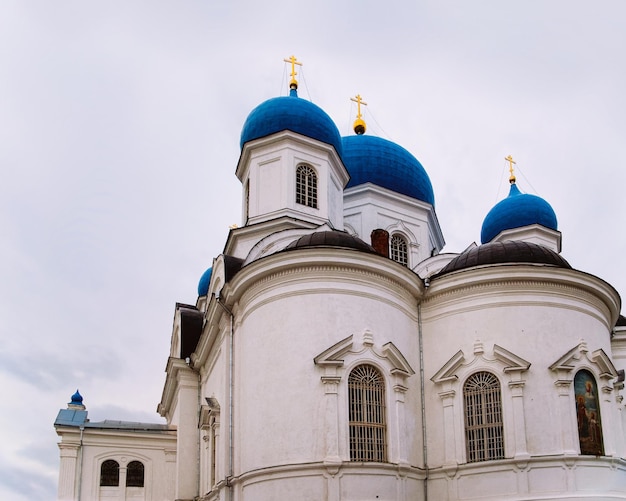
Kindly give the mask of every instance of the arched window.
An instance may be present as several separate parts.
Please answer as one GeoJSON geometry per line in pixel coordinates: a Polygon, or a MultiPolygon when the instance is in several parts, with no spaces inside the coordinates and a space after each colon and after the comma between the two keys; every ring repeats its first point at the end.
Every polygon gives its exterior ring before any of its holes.
{"type": "Polygon", "coordinates": [[[503,422],[502,415],[502,403],[499,379],[493,374],[485,371],[472,374],[465,383],[463,391],[464,404],[466,449],[468,462],[474,462],[498,459],[504,458],[503,422]]]}
{"type": "Polygon", "coordinates": [[[396,234],[391,237],[390,242],[390,258],[395,261],[405,266],[408,266],[408,247],[407,242],[404,237],[398,234],[396,234]]]}
{"type": "Polygon", "coordinates": [[[100,486],[107,486],[105,487],[115,486],[115,487],[119,485],[119,464],[114,460],[107,460],[102,463],[101,467],[100,478],[100,486]]]}
{"type": "Polygon", "coordinates": [[[304,165],[298,165],[296,172],[296,203],[317,209],[317,176],[314,170],[310,166],[304,165]]]}
{"type": "Polygon", "coordinates": [[[580,370],[576,375],[574,379],[574,383],[580,450],[581,454],[586,455],[604,455],[601,420],[597,385],[594,377],[588,370],[580,370]]]}
{"type": "Polygon", "coordinates": [[[350,374],[348,379],[349,407],[350,461],[381,462],[386,461],[386,439],[385,402],[384,379],[378,370],[370,365],[358,365],[350,374]]]}
{"type": "Polygon", "coordinates": [[[127,468],[126,487],[144,487],[144,465],[139,461],[132,461],[128,464],[127,468]]]}

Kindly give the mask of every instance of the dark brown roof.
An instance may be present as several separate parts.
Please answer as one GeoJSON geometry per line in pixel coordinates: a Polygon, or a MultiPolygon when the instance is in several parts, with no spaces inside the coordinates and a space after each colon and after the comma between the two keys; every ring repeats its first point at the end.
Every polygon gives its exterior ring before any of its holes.
{"type": "Polygon", "coordinates": [[[571,269],[570,264],[556,252],[537,244],[521,241],[506,241],[502,242],[492,242],[467,250],[448,263],[435,277],[456,271],[478,266],[502,264],[527,263],[548,265],[563,268],[571,269]]]}
{"type": "Polygon", "coordinates": [[[360,239],[342,231],[324,231],[311,233],[303,236],[288,245],[284,250],[288,251],[306,248],[317,247],[329,247],[349,249],[355,250],[363,252],[377,254],[374,248],[360,239]]]}

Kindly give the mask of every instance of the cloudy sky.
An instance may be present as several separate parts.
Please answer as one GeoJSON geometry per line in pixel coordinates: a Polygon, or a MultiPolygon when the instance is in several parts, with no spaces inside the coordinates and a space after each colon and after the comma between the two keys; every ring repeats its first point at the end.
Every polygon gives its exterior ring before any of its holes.
{"type": "Polygon", "coordinates": [[[195,303],[198,278],[222,250],[229,224],[241,223],[240,185],[234,174],[239,152],[239,134],[249,110],[266,99],[287,93],[287,69],[283,59],[293,54],[303,62],[299,94],[324,108],[347,136],[356,111],[350,97],[360,93],[368,104],[364,114],[370,132],[401,144],[419,159],[431,177],[447,252],[458,252],[479,239],[483,217],[508,191],[504,157],[510,154],[517,160],[519,189],[545,197],[555,209],[563,236],[563,255],[575,268],[594,273],[626,293],[626,216],[621,197],[626,181],[624,142],[626,135],[626,2],[615,1],[389,0],[319,0],[315,2],[192,0],[166,1],[0,0],[0,309],[1,317],[0,369],[1,399],[0,500],[54,499],[59,461],[53,420],[79,387],[92,420],[113,419],[157,421],[175,302],[195,303]]]}

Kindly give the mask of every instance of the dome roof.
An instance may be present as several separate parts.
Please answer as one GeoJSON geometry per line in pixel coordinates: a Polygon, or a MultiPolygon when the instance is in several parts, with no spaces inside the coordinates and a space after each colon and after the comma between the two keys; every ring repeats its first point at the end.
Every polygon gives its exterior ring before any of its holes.
{"type": "Polygon", "coordinates": [[[203,296],[207,294],[212,274],[212,267],[209,267],[203,274],[200,279],[198,285],[198,296],[203,296]]]}
{"type": "Polygon", "coordinates": [[[418,160],[408,151],[395,143],[379,137],[367,135],[355,135],[342,138],[343,146],[343,160],[351,178],[346,188],[360,185],[368,182],[393,191],[428,203],[434,206],[434,195],[432,185],[428,175],[418,160]]]}
{"type": "Polygon", "coordinates": [[[297,93],[293,89],[289,96],[278,97],[267,100],[252,110],[245,122],[241,133],[240,144],[241,149],[247,142],[257,139],[285,130],[289,130],[307,137],[332,145],[341,157],[342,150],[341,137],[336,126],[330,117],[320,108],[311,102],[297,97],[297,93]]]}
{"type": "Polygon", "coordinates": [[[481,243],[489,242],[504,230],[517,228],[533,224],[538,224],[557,231],[557,220],[556,215],[550,204],[540,197],[534,195],[521,193],[516,184],[512,183],[508,197],[504,199],[493,207],[484,219],[481,232],[481,243]]]}
{"type": "Polygon", "coordinates": [[[501,242],[491,242],[467,250],[448,263],[436,276],[440,276],[451,272],[482,265],[531,263],[549,265],[561,268],[571,269],[570,264],[556,252],[546,247],[531,242],[509,240],[501,242]]]}
{"type": "Polygon", "coordinates": [[[362,240],[345,232],[336,230],[334,231],[328,231],[316,232],[305,235],[290,243],[284,250],[288,251],[306,248],[319,247],[331,247],[348,249],[377,254],[373,247],[366,243],[362,240]]]}
{"type": "Polygon", "coordinates": [[[82,405],[83,399],[82,395],[80,394],[78,388],[75,393],[71,396],[71,400],[70,404],[75,405],[82,405]]]}

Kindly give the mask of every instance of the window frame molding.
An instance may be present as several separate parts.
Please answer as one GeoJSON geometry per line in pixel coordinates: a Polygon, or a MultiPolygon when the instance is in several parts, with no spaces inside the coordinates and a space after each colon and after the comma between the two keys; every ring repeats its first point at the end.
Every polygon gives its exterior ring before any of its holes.
{"type": "Polygon", "coordinates": [[[119,489],[143,489],[145,499],[151,499],[152,493],[152,459],[133,450],[118,449],[103,452],[93,457],[93,473],[96,480],[92,483],[91,499],[100,499],[100,494],[102,488],[111,493],[115,490],[119,493],[123,492],[119,489]],[[100,481],[101,465],[107,460],[113,460],[117,462],[119,466],[119,481],[118,486],[100,486],[100,481]],[[144,467],[144,487],[126,487],[127,468],[128,464],[133,461],[137,461],[142,463],[144,467]]]}
{"type": "MultiPolygon", "coordinates": [[[[465,414],[464,391],[465,384],[469,377],[478,372],[490,372],[499,380],[501,393],[504,449],[504,458],[530,459],[527,447],[523,389],[526,384],[522,374],[530,368],[530,362],[494,343],[491,353],[487,356],[482,341],[475,341],[473,349],[473,357],[467,357],[461,349],[447,361],[430,379],[437,387],[442,407],[444,446],[444,466],[456,466],[460,464],[468,464],[465,433],[465,414]]],[[[491,462],[492,459],[478,462],[491,462]]]]}
{"type": "Polygon", "coordinates": [[[402,236],[407,244],[407,262],[406,267],[412,269],[412,263],[417,263],[419,259],[418,255],[420,244],[416,235],[402,220],[398,220],[393,224],[389,225],[384,228],[389,234],[389,250],[391,253],[391,240],[394,235],[402,236]]]}
{"type": "MultiPolygon", "coordinates": [[[[320,210],[320,199],[319,195],[320,191],[320,178],[318,170],[314,166],[307,162],[301,161],[297,161],[294,172],[295,176],[294,197],[296,206],[302,206],[309,209],[320,210]],[[309,198],[309,185],[307,180],[305,187],[305,203],[298,201],[299,189],[300,185],[299,180],[299,170],[302,168],[306,168],[310,170],[315,181],[313,200],[314,204],[312,205],[308,204],[309,198]]],[[[305,176],[308,181],[310,174],[305,176]]]]}
{"type": "Polygon", "coordinates": [[[324,462],[330,475],[335,475],[343,462],[358,463],[350,460],[349,429],[349,411],[348,378],[354,368],[360,365],[370,365],[376,368],[384,378],[386,425],[386,463],[394,463],[405,466],[409,465],[405,431],[406,414],[405,405],[405,395],[408,389],[408,380],[415,372],[399,349],[391,341],[381,345],[375,343],[374,336],[368,329],[361,333],[348,336],[319,354],[313,361],[322,371],[320,378],[325,396],[325,424],[327,431],[327,438],[324,462]]]}
{"type": "Polygon", "coordinates": [[[615,423],[613,391],[617,389],[616,399],[619,398],[619,390],[611,381],[618,377],[618,372],[610,359],[601,348],[595,350],[591,353],[585,340],[581,339],[577,345],[572,348],[548,367],[555,375],[555,390],[558,394],[560,421],[562,428],[562,447],[566,455],[580,455],[580,447],[575,402],[574,378],[579,371],[586,370],[590,372],[595,379],[599,393],[598,398],[602,423],[602,433],[605,456],[616,456],[616,438],[613,431],[615,423]]]}
{"type": "MultiPolygon", "coordinates": [[[[389,257],[391,260],[408,268],[410,268],[411,260],[411,254],[409,241],[403,233],[396,231],[394,233],[390,233],[389,240],[389,257]],[[400,239],[404,242],[406,257],[406,261],[405,263],[398,260],[393,257],[394,251],[393,242],[395,238],[400,239]]],[[[400,254],[399,250],[397,253],[400,254]]]]}
{"type": "Polygon", "coordinates": [[[203,451],[201,451],[201,463],[200,482],[201,488],[206,489],[206,493],[211,492],[219,482],[220,474],[220,451],[219,447],[220,439],[220,416],[221,408],[217,399],[213,397],[205,397],[206,405],[202,405],[200,410],[199,427],[202,433],[202,440],[206,444],[203,451]]]}

